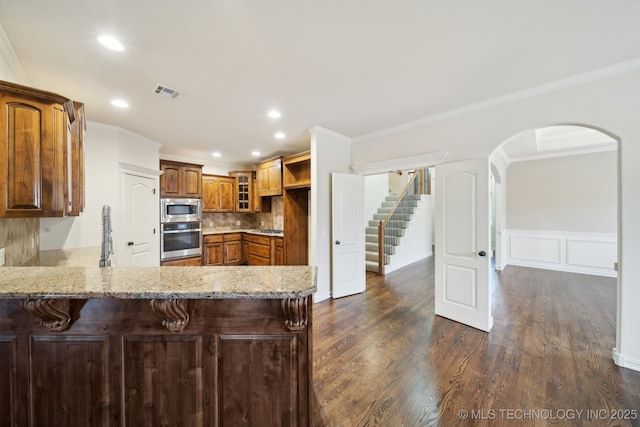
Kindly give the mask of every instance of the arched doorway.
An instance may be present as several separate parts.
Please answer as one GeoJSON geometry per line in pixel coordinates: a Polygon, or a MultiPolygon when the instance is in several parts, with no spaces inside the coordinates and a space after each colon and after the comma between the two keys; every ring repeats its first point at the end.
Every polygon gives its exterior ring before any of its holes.
{"type": "Polygon", "coordinates": [[[498,271],[508,264],[512,264],[615,277],[614,264],[618,259],[618,219],[619,215],[618,188],[618,138],[597,128],[581,125],[554,125],[518,133],[498,146],[490,156],[492,174],[495,178],[495,264],[498,271]],[[514,183],[518,191],[507,183],[507,169],[514,164],[514,169],[528,171],[530,184],[526,184],[527,178],[520,173],[514,183]],[[547,253],[534,253],[535,249],[526,247],[527,242],[543,251],[548,244],[547,253]],[[509,211],[511,215],[510,220],[507,207],[507,187],[511,196],[509,211]],[[517,239],[513,236],[512,229],[521,230],[517,239]],[[540,170],[538,174],[531,173],[536,167],[540,170]],[[581,250],[595,252],[581,254],[581,250]],[[566,245],[572,245],[570,254],[566,245]],[[595,192],[589,193],[591,185],[595,192]]]}

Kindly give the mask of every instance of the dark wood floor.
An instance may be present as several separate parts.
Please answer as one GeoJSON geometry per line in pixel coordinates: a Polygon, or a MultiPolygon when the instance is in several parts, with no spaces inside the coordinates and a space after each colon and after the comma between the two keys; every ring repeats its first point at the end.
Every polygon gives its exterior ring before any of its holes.
{"type": "Polygon", "coordinates": [[[490,335],[434,315],[434,260],[427,259],[385,276],[368,275],[366,293],[314,305],[314,352],[315,426],[374,426],[549,425],[640,425],[640,373],[615,366],[610,355],[615,344],[616,279],[509,266],[492,277],[492,307],[494,325],[490,335]]]}

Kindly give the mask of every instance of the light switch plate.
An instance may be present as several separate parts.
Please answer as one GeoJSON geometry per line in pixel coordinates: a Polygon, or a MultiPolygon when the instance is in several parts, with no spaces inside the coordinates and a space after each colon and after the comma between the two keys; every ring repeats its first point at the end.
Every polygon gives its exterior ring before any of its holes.
{"type": "Polygon", "coordinates": [[[4,266],[5,264],[5,248],[0,248],[0,266],[4,266]]]}

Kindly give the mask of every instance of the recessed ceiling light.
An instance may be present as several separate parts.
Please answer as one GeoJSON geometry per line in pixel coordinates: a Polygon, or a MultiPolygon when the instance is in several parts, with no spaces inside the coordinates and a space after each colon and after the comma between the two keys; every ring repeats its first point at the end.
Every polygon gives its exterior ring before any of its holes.
{"type": "Polygon", "coordinates": [[[115,99],[111,101],[111,104],[116,107],[125,109],[129,107],[129,105],[126,101],[119,99],[115,99]]]}
{"type": "Polygon", "coordinates": [[[285,134],[281,132],[278,132],[273,136],[277,139],[283,139],[287,136],[285,134]]]}
{"type": "Polygon", "coordinates": [[[260,156],[261,153],[258,151],[253,151],[250,153],[254,156],[260,156]]]}
{"type": "Polygon", "coordinates": [[[277,110],[270,110],[268,113],[268,117],[275,119],[279,118],[281,117],[281,113],[277,110]]]}
{"type": "Polygon", "coordinates": [[[217,158],[221,157],[221,153],[216,151],[217,152],[213,152],[212,155],[213,157],[217,157],[217,158]]]}
{"type": "Polygon", "coordinates": [[[114,37],[106,35],[105,35],[98,37],[98,41],[105,47],[112,50],[117,51],[124,51],[124,45],[114,37]]]}

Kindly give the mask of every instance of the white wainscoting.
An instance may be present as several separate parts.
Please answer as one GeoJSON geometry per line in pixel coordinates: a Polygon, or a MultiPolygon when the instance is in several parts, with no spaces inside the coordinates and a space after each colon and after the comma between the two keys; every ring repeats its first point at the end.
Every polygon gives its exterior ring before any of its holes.
{"type": "Polygon", "coordinates": [[[616,277],[617,273],[614,268],[614,264],[617,260],[617,233],[593,233],[526,230],[505,230],[506,236],[506,258],[504,264],[571,272],[611,277],[616,277]]]}

